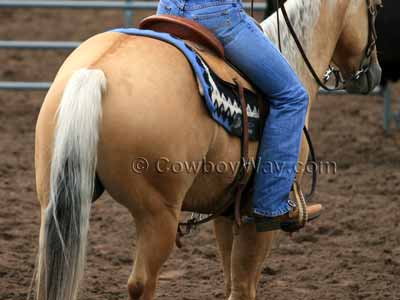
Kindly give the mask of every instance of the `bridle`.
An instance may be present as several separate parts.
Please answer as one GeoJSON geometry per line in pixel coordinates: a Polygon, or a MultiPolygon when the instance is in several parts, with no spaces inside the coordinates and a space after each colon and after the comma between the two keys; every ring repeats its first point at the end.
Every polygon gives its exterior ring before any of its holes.
{"type": "MultiPolygon", "coordinates": [[[[378,4],[375,5],[371,4],[371,0],[366,0],[368,9],[368,23],[369,29],[367,46],[365,50],[364,56],[361,62],[358,70],[350,77],[350,81],[358,81],[363,74],[367,74],[371,65],[372,55],[374,49],[378,38],[375,25],[376,18],[378,14],[378,10],[383,6],[382,4],[378,5],[378,4]]],[[[328,81],[331,74],[335,74],[336,82],[335,88],[337,88],[340,83],[345,84],[346,82],[338,69],[335,68],[330,65],[328,70],[324,76],[324,80],[325,84],[328,81]]]]}
{"type": "MultiPolygon", "coordinates": [[[[279,48],[282,53],[281,39],[279,15],[279,9],[280,9],[290,32],[302,56],[304,61],[313,77],[320,87],[328,91],[335,91],[343,89],[338,87],[340,83],[345,84],[346,82],[340,72],[340,71],[331,66],[329,68],[322,81],[317,74],[306,54],[289,18],[284,4],[284,0],[276,0],[278,11],[276,12],[277,18],[279,48]],[[336,83],[335,88],[328,87],[326,84],[332,74],[334,74],[336,78],[336,83]]],[[[378,9],[383,5],[371,4],[371,0],[366,0],[368,9],[368,23],[369,29],[368,36],[368,40],[364,55],[359,68],[349,79],[351,81],[355,81],[368,72],[372,62],[372,54],[376,45],[377,37],[375,22],[378,13],[378,9]]],[[[251,9],[251,15],[253,15],[253,9],[251,9]]]]}
{"type": "Polygon", "coordinates": [[[378,13],[378,9],[383,5],[372,5],[370,0],[366,0],[368,9],[368,27],[369,25],[368,41],[363,60],[362,61],[359,70],[355,72],[352,76],[351,80],[358,80],[361,76],[363,74],[367,73],[371,64],[371,59],[373,51],[376,45],[377,37],[375,22],[378,13]]]}

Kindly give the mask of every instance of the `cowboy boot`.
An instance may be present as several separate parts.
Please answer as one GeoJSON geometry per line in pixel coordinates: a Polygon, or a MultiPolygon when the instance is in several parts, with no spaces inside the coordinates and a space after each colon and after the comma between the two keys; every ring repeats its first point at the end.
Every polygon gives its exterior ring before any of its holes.
{"type": "MultiPolygon", "coordinates": [[[[293,207],[289,212],[283,215],[274,217],[268,217],[257,214],[254,213],[254,220],[256,227],[257,232],[262,232],[276,230],[281,229],[287,232],[292,232],[297,231],[305,225],[299,225],[299,208],[293,207]]],[[[313,205],[307,206],[307,216],[308,214],[307,222],[317,219],[320,215],[322,208],[322,204],[315,204],[313,205]]]]}

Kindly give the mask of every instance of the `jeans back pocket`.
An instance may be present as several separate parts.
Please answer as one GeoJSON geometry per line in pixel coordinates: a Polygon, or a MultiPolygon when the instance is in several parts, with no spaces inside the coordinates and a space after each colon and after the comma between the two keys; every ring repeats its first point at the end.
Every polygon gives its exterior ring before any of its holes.
{"type": "Polygon", "coordinates": [[[217,32],[224,29],[228,29],[233,26],[240,21],[240,15],[239,13],[240,9],[232,4],[225,4],[223,5],[213,6],[185,12],[185,16],[190,18],[204,26],[214,32],[217,32]]]}

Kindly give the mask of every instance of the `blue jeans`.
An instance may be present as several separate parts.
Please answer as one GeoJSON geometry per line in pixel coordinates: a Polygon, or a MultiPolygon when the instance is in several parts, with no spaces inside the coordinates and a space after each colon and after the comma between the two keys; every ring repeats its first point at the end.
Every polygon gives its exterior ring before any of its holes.
{"type": "Polygon", "coordinates": [[[254,212],[269,217],[278,216],[284,214],[290,210],[289,195],[296,172],[302,134],[308,103],[308,94],[292,68],[274,45],[245,12],[241,0],[161,0],[158,7],[157,14],[168,14],[180,16],[195,20],[215,33],[224,46],[226,58],[247,75],[263,94],[270,107],[270,111],[265,126],[260,147],[259,165],[255,180],[255,191],[253,197],[254,212]]]}

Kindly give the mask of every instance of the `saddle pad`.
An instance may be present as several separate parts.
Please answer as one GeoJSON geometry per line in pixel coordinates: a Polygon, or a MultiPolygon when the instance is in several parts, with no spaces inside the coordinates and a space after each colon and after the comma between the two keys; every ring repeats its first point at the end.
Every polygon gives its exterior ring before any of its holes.
{"type": "MultiPolygon", "coordinates": [[[[195,50],[184,41],[169,34],[150,30],[145,30],[133,28],[119,28],[111,31],[125,34],[143,36],[157,39],[168,43],[174,46],[184,54],[191,66],[198,80],[200,91],[211,116],[215,121],[226,129],[229,134],[240,137],[242,134],[242,111],[239,98],[237,86],[222,79],[216,74],[195,50]]],[[[252,140],[259,140],[262,126],[260,116],[260,109],[258,105],[257,96],[255,93],[245,88],[244,93],[247,103],[247,111],[249,123],[249,138],[252,140]]]]}

